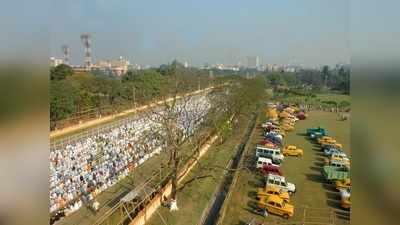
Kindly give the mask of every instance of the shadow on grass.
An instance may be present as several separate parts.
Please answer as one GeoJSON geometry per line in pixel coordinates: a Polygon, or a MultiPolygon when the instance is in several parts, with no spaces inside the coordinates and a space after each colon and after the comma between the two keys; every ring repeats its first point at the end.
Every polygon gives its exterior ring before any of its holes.
{"type": "Polygon", "coordinates": [[[255,191],[249,191],[248,193],[248,197],[252,199],[256,199],[257,195],[257,192],[255,191]]]}
{"type": "Polygon", "coordinates": [[[326,201],[328,206],[333,207],[331,208],[341,209],[340,205],[340,201],[334,200],[327,199],[329,200],[326,201]]]}
{"type": "Polygon", "coordinates": [[[317,147],[313,147],[312,150],[317,152],[321,152],[321,150],[319,146],[317,147]]]}
{"type": "Polygon", "coordinates": [[[337,191],[335,185],[331,184],[326,184],[328,183],[324,184],[323,183],[323,187],[328,191],[337,191]]]}
{"type": "Polygon", "coordinates": [[[326,195],[328,199],[334,200],[338,200],[338,201],[340,200],[340,196],[338,192],[326,192],[326,195]]]}
{"type": "Polygon", "coordinates": [[[295,133],[297,134],[295,135],[302,136],[306,137],[307,140],[311,140],[309,137],[306,133],[302,133],[298,132],[299,133],[295,133]]]}
{"type": "Polygon", "coordinates": [[[252,180],[248,181],[248,184],[252,187],[256,188],[257,187],[263,186],[264,185],[264,181],[262,179],[258,179],[256,180],[252,180]]]}
{"type": "Polygon", "coordinates": [[[350,219],[350,209],[343,209],[339,211],[335,211],[335,214],[338,219],[345,220],[349,221],[350,219]]]}
{"type": "Polygon", "coordinates": [[[253,200],[250,201],[247,203],[247,207],[243,208],[246,210],[251,213],[255,215],[259,215],[259,213],[256,213],[260,210],[259,209],[257,205],[257,202],[255,201],[251,201],[253,200]]]}
{"type": "Polygon", "coordinates": [[[320,172],[322,171],[321,167],[319,167],[311,166],[310,169],[315,171],[320,172]]]}
{"type": "Polygon", "coordinates": [[[318,167],[322,168],[325,164],[324,162],[314,162],[313,164],[318,167]]]}
{"type": "Polygon", "coordinates": [[[308,180],[320,183],[325,183],[325,178],[320,174],[305,174],[305,175],[308,180]]]}
{"type": "Polygon", "coordinates": [[[325,160],[325,158],[323,157],[318,157],[317,156],[316,161],[324,162],[325,160]]]}

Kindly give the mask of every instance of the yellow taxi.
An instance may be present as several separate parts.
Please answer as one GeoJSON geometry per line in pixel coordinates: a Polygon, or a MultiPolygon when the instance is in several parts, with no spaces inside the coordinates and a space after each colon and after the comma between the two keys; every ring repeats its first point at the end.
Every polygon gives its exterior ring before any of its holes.
{"type": "Polygon", "coordinates": [[[346,179],[342,180],[337,180],[335,183],[337,191],[338,190],[345,188],[347,188],[351,187],[351,180],[349,179],[346,179]]]}
{"type": "Polygon", "coordinates": [[[285,131],[290,131],[294,130],[294,127],[287,124],[285,124],[280,127],[285,131]]]}
{"type": "Polygon", "coordinates": [[[282,198],[285,202],[289,202],[290,199],[289,194],[288,192],[282,190],[282,189],[275,187],[270,187],[272,186],[264,188],[259,188],[257,194],[257,198],[260,199],[264,197],[268,197],[272,195],[278,196],[278,197],[282,198]]]}
{"type": "Polygon", "coordinates": [[[282,118],[286,118],[290,116],[290,114],[284,111],[280,113],[279,112],[279,117],[282,118]]]}
{"type": "Polygon", "coordinates": [[[351,200],[350,198],[352,197],[345,197],[341,199],[341,207],[345,209],[350,209],[351,207],[351,200]]]}
{"type": "Polygon", "coordinates": [[[333,138],[328,136],[324,136],[320,138],[318,138],[318,143],[321,144],[332,144],[336,143],[336,140],[333,138]]]}
{"type": "Polygon", "coordinates": [[[293,145],[289,145],[287,146],[283,149],[282,154],[285,156],[303,156],[303,150],[296,147],[296,146],[293,145]]]}
{"type": "Polygon", "coordinates": [[[259,208],[264,209],[268,212],[272,214],[274,214],[282,216],[286,219],[293,216],[294,214],[294,206],[290,204],[285,202],[283,199],[278,196],[274,195],[269,195],[271,196],[266,196],[261,198],[258,203],[259,208]]]}

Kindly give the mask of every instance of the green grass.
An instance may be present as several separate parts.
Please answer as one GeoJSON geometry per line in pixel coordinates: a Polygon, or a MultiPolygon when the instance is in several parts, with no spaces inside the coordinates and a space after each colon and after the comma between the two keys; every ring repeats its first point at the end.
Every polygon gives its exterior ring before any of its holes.
{"type": "Polygon", "coordinates": [[[303,96],[289,96],[284,99],[285,102],[302,103],[304,103],[307,98],[307,104],[318,104],[325,101],[334,101],[338,103],[339,105],[341,101],[346,101],[350,102],[350,96],[348,95],[336,94],[330,93],[332,94],[326,93],[328,94],[316,94],[316,97],[312,98],[303,96]]]}
{"type": "MultiPolygon", "coordinates": [[[[194,225],[198,224],[204,210],[211,199],[217,187],[223,179],[223,174],[224,170],[220,169],[217,169],[211,172],[215,178],[207,178],[199,180],[189,184],[180,193],[179,191],[177,197],[179,210],[171,213],[167,207],[161,207],[158,211],[158,213],[153,214],[150,220],[145,224],[154,225],[164,225],[163,221],[161,219],[161,215],[167,224],[182,225],[194,225]]],[[[200,161],[201,167],[206,168],[210,168],[216,165],[225,167],[235,153],[236,147],[240,142],[248,124],[249,118],[241,118],[238,125],[234,130],[233,134],[221,145],[217,146],[213,145],[200,161]]],[[[197,164],[183,182],[186,180],[190,179],[197,175],[201,169],[197,164]]]]}
{"type": "MultiPolygon", "coordinates": [[[[290,157],[286,157],[282,167],[283,172],[287,180],[295,184],[297,189],[296,194],[291,197],[291,202],[295,207],[295,216],[288,221],[302,221],[304,207],[321,208],[334,211],[336,224],[345,224],[350,212],[341,210],[339,206],[339,194],[334,189],[332,185],[326,183],[323,178],[320,171],[324,159],[317,145],[309,141],[304,135],[306,129],[310,127],[322,126],[326,128],[331,136],[335,137],[344,147],[344,151],[350,154],[350,121],[338,121],[337,114],[326,112],[314,111],[309,113],[309,119],[297,122],[294,130],[284,138],[284,145],[292,144],[304,149],[304,155],[302,158],[290,157]]],[[[253,212],[257,203],[255,197],[257,188],[263,187],[262,177],[256,173],[243,170],[244,171],[240,171],[238,180],[235,186],[232,190],[231,198],[227,201],[228,206],[222,224],[242,224],[250,221],[254,218],[258,221],[271,222],[284,220],[279,217],[274,215],[265,218],[253,212]]],[[[254,164],[254,147],[261,139],[261,128],[256,128],[260,130],[254,134],[251,138],[248,149],[246,150],[244,163],[249,166],[254,164]]],[[[308,210],[309,213],[314,213],[322,216],[323,212],[313,212],[313,210],[308,210]]]]}
{"type": "Polygon", "coordinates": [[[317,98],[321,100],[322,101],[337,101],[335,102],[340,103],[342,101],[346,101],[350,102],[350,95],[333,94],[317,94],[317,98]]]}

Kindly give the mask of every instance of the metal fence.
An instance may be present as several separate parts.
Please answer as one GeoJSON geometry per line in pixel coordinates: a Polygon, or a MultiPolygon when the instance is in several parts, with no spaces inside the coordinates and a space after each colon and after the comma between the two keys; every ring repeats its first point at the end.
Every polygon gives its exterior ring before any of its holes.
{"type": "MultiPolygon", "coordinates": [[[[117,121],[107,123],[102,125],[98,125],[94,127],[89,128],[86,130],[60,139],[50,140],[50,149],[51,151],[58,148],[62,148],[69,144],[72,144],[82,139],[86,138],[106,132],[130,122],[137,119],[138,115],[137,114],[133,114],[133,115],[126,118],[115,120],[117,121]]],[[[209,88],[215,88],[213,87],[208,87],[204,89],[199,93],[194,92],[195,95],[196,94],[200,94],[204,92],[202,91],[209,91],[209,88]]],[[[155,104],[162,100],[157,100],[152,103],[149,103],[149,105],[155,104]]],[[[218,87],[220,86],[215,86],[218,87]]]]}

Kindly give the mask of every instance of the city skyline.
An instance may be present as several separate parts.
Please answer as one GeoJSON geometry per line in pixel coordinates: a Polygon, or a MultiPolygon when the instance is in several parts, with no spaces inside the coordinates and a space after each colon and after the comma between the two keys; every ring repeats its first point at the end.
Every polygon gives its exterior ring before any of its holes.
{"type": "Polygon", "coordinates": [[[104,59],[115,59],[122,55],[133,63],[155,66],[168,63],[175,59],[198,67],[208,63],[212,64],[217,63],[228,65],[235,65],[239,62],[245,63],[247,57],[259,57],[261,65],[270,64],[289,64],[295,60],[306,66],[325,65],[334,65],[340,62],[348,63],[350,59],[348,45],[348,2],[343,0],[333,2],[310,0],[301,2],[285,1],[273,2],[255,1],[251,4],[237,1],[221,1],[217,3],[206,1],[198,2],[178,1],[160,2],[156,3],[134,2],[123,0],[113,3],[113,7],[108,7],[106,1],[99,0],[88,2],[62,2],[58,8],[64,8],[63,12],[58,12],[52,23],[50,52],[51,56],[62,58],[61,46],[67,44],[70,48],[70,64],[82,64],[84,57],[84,50],[80,38],[81,33],[89,32],[92,36],[92,56],[94,62],[104,59]]]}

